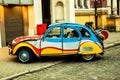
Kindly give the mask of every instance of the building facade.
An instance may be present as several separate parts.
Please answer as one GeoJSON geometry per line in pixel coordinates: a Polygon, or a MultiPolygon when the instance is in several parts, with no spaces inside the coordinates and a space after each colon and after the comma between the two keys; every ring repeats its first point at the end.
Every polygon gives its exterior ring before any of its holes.
{"type": "MultiPolygon", "coordinates": [[[[0,47],[4,46],[10,41],[14,38],[18,36],[25,35],[33,35],[37,34],[36,28],[38,24],[42,24],[45,23],[48,25],[52,23],[67,22],[74,22],[84,24],[87,22],[93,22],[93,27],[96,28],[95,23],[95,14],[94,0],[0,0],[0,47]]],[[[115,27],[115,31],[120,31],[120,0],[96,0],[97,1],[97,15],[98,27],[106,29],[104,28],[111,26],[113,27],[111,28],[115,27]]]]}
{"type": "Polygon", "coordinates": [[[10,41],[14,39],[15,37],[25,35],[33,35],[37,34],[36,29],[37,25],[40,24],[46,23],[48,25],[52,23],[65,22],[65,21],[70,22],[74,22],[75,20],[74,4],[74,0],[0,0],[0,47],[3,46],[4,46],[10,41]]]}
{"type": "Polygon", "coordinates": [[[94,24],[93,23],[94,28],[96,27],[95,24],[95,14],[97,15],[97,19],[99,29],[100,28],[106,28],[112,25],[113,26],[117,29],[114,30],[119,31],[120,31],[120,19],[119,21],[120,17],[120,0],[96,0],[97,2],[97,14],[95,12],[95,7],[94,7],[95,5],[94,4],[95,0],[74,0],[75,4],[74,2],[75,12],[75,22],[85,24],[87,22],[93,22],[94,24]]]}

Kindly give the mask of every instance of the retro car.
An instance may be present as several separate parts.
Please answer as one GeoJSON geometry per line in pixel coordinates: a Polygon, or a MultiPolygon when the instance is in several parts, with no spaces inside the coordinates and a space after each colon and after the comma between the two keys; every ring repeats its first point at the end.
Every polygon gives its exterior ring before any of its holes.
{"type": "Polygon", "coordinates": [[[84,61],[89,61],[94,59],[96,54],[103,54],[104,50],[103,41],[104,40],[107,38],[103,36],[101,32],[103,32],[107,34],[106,31],[100,31],[96,32],[92,30],[84,25],[79,24],[75,23],[55,23],[57,24],[52,24],[48,26],[48,28],[43,35],[27,36],[21,36],[14,39],[10,45],[9,43],[9,54],[16,55],[19,61],[24,63],[31,62],[31,61],[33,58],[33,56],[41,57],[42,56],[47,56],[69,55],[81,55],[81,59],[86,60],[84,61]]]}

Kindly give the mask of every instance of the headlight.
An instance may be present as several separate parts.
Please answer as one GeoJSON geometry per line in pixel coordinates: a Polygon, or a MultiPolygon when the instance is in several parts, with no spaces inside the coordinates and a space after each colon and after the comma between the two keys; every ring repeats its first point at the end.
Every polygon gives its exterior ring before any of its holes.
{"type": "Polygon", "coordinates": [[[12,42],[8,42],[8,47],[11,48],[15,45],[16,45],[16,43],[14,39],[12,42]]]}
{"type": "Polygon", "coordinates": [[[15,45],[16,43],[14,39],[12,42],[12,45],[15,45]]]}

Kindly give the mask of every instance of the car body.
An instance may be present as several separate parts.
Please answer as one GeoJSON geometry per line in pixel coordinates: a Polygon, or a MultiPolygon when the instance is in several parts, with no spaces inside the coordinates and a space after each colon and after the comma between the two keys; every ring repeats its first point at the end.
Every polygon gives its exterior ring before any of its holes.
{"type": "MultiPolygon", "coordinates": [[[[102,54],[104,52],[104,48],[102,40],[97,36],[96,36],[95,32],[90,29],[84,25],[79,24],[75,23],[55,23],[57,24],[52,24],[48,26],[48,28],[44,34],[43,35],[27,36],[22,36],[18,37],[11,42],[13,43],[8,45],[10,45],[10,49],[9,53],[13,55],[17,55],[17,57],[20,62],[25,62],[23,63],[29,62],[31,61],[34,55],[36,55],[38,57],[43,56],[66,55],[82,55],[82,58],[87,61],[92,60],[95,56],[97,54],[102,54]]],[[[101,33],[97,33],[98,36],[101,33]]]]}

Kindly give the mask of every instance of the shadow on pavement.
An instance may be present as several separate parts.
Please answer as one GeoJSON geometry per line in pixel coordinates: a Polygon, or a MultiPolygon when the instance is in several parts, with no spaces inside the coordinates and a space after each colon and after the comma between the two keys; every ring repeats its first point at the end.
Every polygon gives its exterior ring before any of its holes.
{"type": "MultiPolygon", "coordinates": [[[[32,63],[37,62],[43,62],[41,63],[48,62],[54,62],[58,61],[69,62],[86,62],[81,60],[83,59],[80,58],[80,56],[71,55],[73,56],[46,56],[39,58],[35,58],[32,62],[32,63]]],[[[89,62],[98,61],[104,58],[100,56],[96,56],[96,58],[95,59],[91,61],[86,61],[89,62]]]]}

